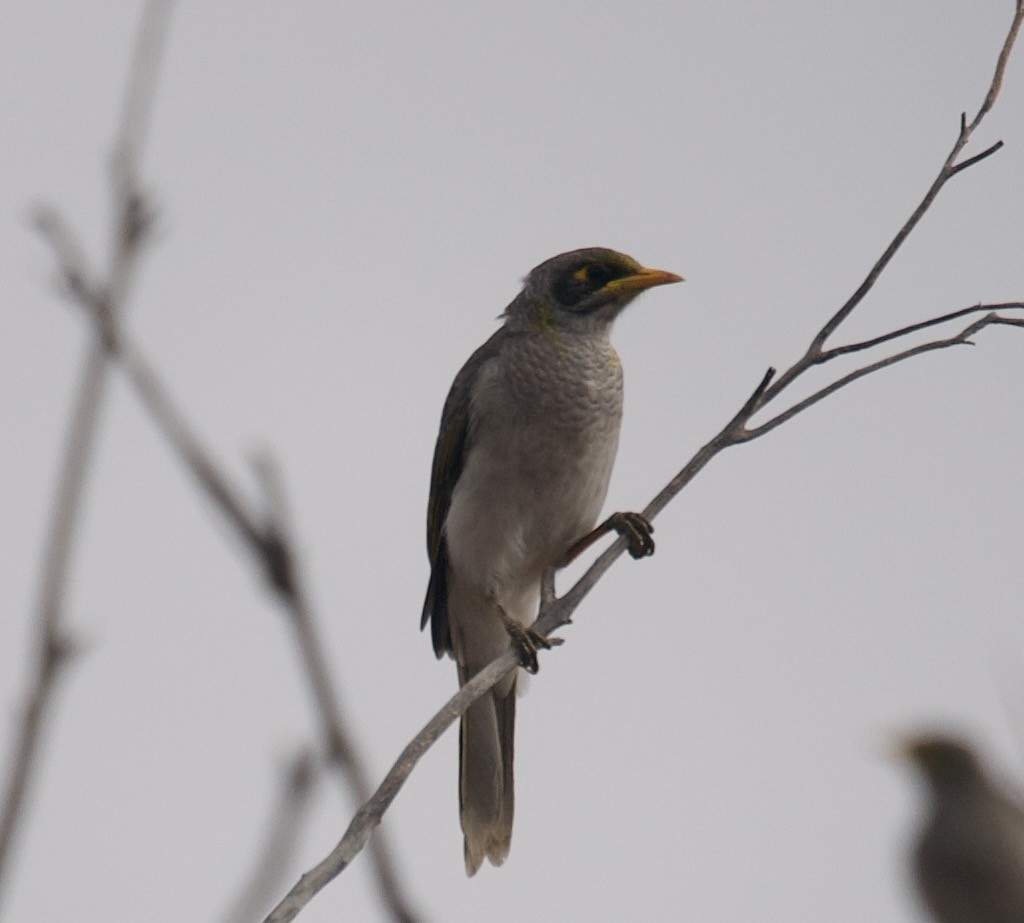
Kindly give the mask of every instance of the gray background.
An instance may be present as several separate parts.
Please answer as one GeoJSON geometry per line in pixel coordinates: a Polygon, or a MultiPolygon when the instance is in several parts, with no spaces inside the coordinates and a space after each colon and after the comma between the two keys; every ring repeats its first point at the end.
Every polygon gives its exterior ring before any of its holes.
{"type": "MultiPolygon", "coordinates": [[[[144,172],[163,213],[130,313],[130,327],[225,465],[247,479],[247,454],[269,446],[281,460],[333,667],[375,779],[455,686],[454,667],[436,662],[417,625],[425,583],[424,516],[432,441],[449,381],[535,264],[558,251],[611,245],[689,281],[642,297],[614,332],[627,374],[626,418],[608,508],[640,508],[745,399],[769,364],[788,364],[857,284],[930,183],[955,136],[960,112],[981,103],[1012,9],[1012,2],[897,2],[377,3],[180,2],[174,17],[144,172]]],[[[1021,331],[985,331],[976,346],[930,355],[858,383],[762,440],[719,457],[657,522],[658,554],[638,564],[623,559],[593,594],[519,707],[517,822],[507,866],[465,881],[456,810],[455,735],[431,750],[385,819],[413,894],[432,920],[650,919],[845,921],[914,919],[901,861],[913,814],[912,785],[876,752],[888,729],[938,722],[968,728],[1008,772],[1019,772],[1023,717],[1021,331]]],[[[121,381],[106,408],[69,599],[69,622],[89,648],[64,684],[6,904],[9,920],[215,920],[249,870],[283,762],[314,728],[288,630],[223,523],[202,503],[121,381]]],[[[23,688],[40,547],[69,400],[87,330],[83,318],[53,295],[51,254],[27,226],[32,203],[57,202],[102,257],[108,211],[106,165],[140,4],[6,0],[0,30],[0,262],[2,431],[0,687],[3,757],[23,688]]],[[[973,152],[1002,137],[1008,148],[953,181],[845,333],[857,338],[970,304],[1024,296],[1020,227],[1024,204],[1024,62],[1019,54],[973,152]]],[[[302,920],[373,919],[376,909],[365,856],[308,908],[302,920]]],[[[299,864],[316,862],[342,833],[351,809],[326,785],[299,864]]]]}

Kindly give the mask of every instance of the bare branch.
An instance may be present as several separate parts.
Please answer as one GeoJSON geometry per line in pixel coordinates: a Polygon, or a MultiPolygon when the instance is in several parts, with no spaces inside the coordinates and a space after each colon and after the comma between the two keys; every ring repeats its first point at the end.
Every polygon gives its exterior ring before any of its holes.
{"type": "Polygon", "coordinates": [[[950,178],[962,171],[992,155],[1004,146],[1004,142],[1001,139],[983,151],[957,164],[950,169],[948,174],[950,178]]]}
{"type": "MultiPolygon", "coordinates": [[[[148,106],[157,74],[160,51],[171,3],[152,2],[146,9],[134,58],[134,76],[124,103],[121,128],[111,161],[114,190],[114,230],[110,270],[103,284],[94,283],[74,234],[53,209],[39,210],[36,223],[54,248],[65,293],[86,310],[93,324],[96,344],[90,358],[94,374],[103,380],[107,356],[117,360],[149,414],[207,497],[219,508],[255,556],[288,612],[320,718],[330,762],[357,804],[365,801],[370,793],[366,772],[345,729],[339,699],[333,684],[308,598],[298,575],[280,480],[268,458],[256,467],[266,500],[265,514],[257,514],[219,467],[178,408],[145,357],[120,331],[118,316],[133,277],[135,259],[153,223],[153,214],[137,182],[137,164],[148,126],[148,106]]],[[[411,923],[417,919],[403,894],[383,838],[375,837],[372,849],[380,893],[393,921],[411,923]]],[[[82,389],[87,396],[95,389],[82,389]]],[[[49,648],[63,649],[55,643],[49,648]]]]}
{"type": "Polygon", "coordinates": [[[284,774],[279,801],[273,813],[265,839],[258,852],[258,859],[248,882],[225,917],[226,923],[250,923],[264,913],[277,893],[292,862],[299,836],[319,773],[317,756],[307,749],[293,759],[284,774]]]}
{"type": "MultiPolygon", "coordinates": [[[[279,553],[269,555],[268,560],[286,561],[287,580],[276,583],[291,619],[305,674],[309,680],[328,747],[328,755],[332,766],[340,772],[341,781],[356,804],[367,803],[371,794],[369,777],[356,748],[346,729],[338,694],[334,686],[314,616],[304,589],[304,583],[298,576],[282,483],[275,465],[265,456],[257,460],[257,469],[267,500],[268,519],[266,533],[269,549],[277,548],[279,553]]],[[[369,844],[381,897],[392,918],[399,923],[415,923],[420,916],[411,907],[395,870],[390,849],[381,830],[369,844]]],[[[268,563],[268,571],[274,572],[274,564],[268,563]]]]}
{"type": "MultiPolygon", "coordinates": [[[[58,475],[58,483],[45,539],[36,613],[37,623],[33,673],[28,684],[25,703],[13,744],[0,810],[0,891],[2,895],[14,839],[25,809],[30,782],[38,762],[42,734],[51,708],[56,679],[75,646],[62,623],[67,575],[84,487],[92,454],[107,377],[102,336],[96,336],[90,341],[78,382],[58,475]]],[[[152,0],[145,8],[135,56],[129,75],[126,109],[118,131],[119,145],[125,149],[123,175],[134,176],[143,149],[143,132],[150,118],[154,93],[154,79],[146,70],[164,43],[169,3],[152,0]]],[[[146,225],[133,220],[131,231],[122,219],[133,211],[117,205],[119,228],[103,286],[88,296],[95,301],[101,296],[110,315],[120,311],[125,302],[127,273],[144,240],[146,225]]],[[[85,291],[84,258],[62,246],[58,234],[49,234],[64,265],[62,275],[71,290],[85,291]]],[[[115,190],[115,202],[138,201],[130,182],[121,182],[115,190]]]]}
{"type": "MultiPolygon", "coordinates": [[[[221,510],[229,523],[236,528],[244,542],[257,553],[261,563],[265,564],[265,530],[256,513],[252,511],[239,490],[230,483],[178,408],[155,372],[140,351],[120,331],[111,331],[107,336],[110,352],[117,360],[140,400],[170,445],[214,505],[221,510]]],[[[105,322],[93,305],[85,306],[93,312],[93,321],[100,326],[105,322]]]]}
{"type": "Polygon", "coordinates": [[[124,175],[133,175],[141,160],[151,120],[152,99],[154,99],[174,0],[151,0],[144,8],[130,66],[130,77],[122,103],[118,132],[114,147],[114,171],[122,170],[124,175]]]}
{"type": "MultiPolygon", "coordinates": [[[[858,378],[925,352],[970,342],[970,337],[986,326],[998,324],[1024,326],[1024,319],[1005,318],[992,310],[1022,307],[1021,303],[969,307],[861,342],[824,351],[824,342],[861,302],[951,176],[993,154],[1002,145],[998,144],[958,165],[954,162],[998,94],[1007,60],[1024,14],[1024,5],[1018,0],[1017,12],[1003,46],[993,83],[982,107],[968,126],[964,113],[958,138],[927,194],[874,265],[861,285],[815,336],[804,355],[778,377],[772,367],[730,421],[700,449],[642,512],[651,521],[723,449],[755,439],[858,378]],[[755,429],[746,429],[752,416],[776,398],[788,386],[815,365],[981,311],[990,311],[950,338],[919,345],[852,372],[755,429]]],[[[293,919],[319,891],[344,870],[365,843],[422,755],[474,700],[502,679],[516,663],[514,652],[508,651],[465,684],[411,741],[376,792],[355,815],[339,845],[320,863],[304,875],[264,923],[284,923],[293,919]]],[[[620,538],[611,544],[564,596],[555,599],[551,574],[542,579],[542,607],[533,628],[545,636],[567,623],[578,605],[627,547],[626,539],[620,538]]]]}
{"type": "Polygon", "coordinates": [[[1024,19],[1024,4],[1021,0],[1017,0],[1015,15],[1006,38],[999,54],[995,70],[990,86],[983,103],[969,129],[973,130],[987,112],[989,112],[995,103],[1001,89],[1008,62],[1015,42],[1024,19]]]}
{"type": "Polygon", "coordinates": [[[509,650],[486,667],[460,689],[430,720],[405,748],[372,797],[357,811],[343,837],[328,856],[303,876],[266,919],[265,923],[284,923],[291,920],[331,881],[345,869],[362,849],[422,756],[477,698],[484,694],[518,665],[516,654],[509,650]]]}
{"type": "MultiPolygon", "coordinates": [[[[144,406],[177,455],[211,501],[237,531],[246,547],[254,554],[266,578],[285,606],[299,649],[305,675],[309,681],[331,763],[338,769],[345,787],[357,805],[367,801],[371,791],[366,771],[346,730],[339,698],[333,682],[311,605],[299,574],[281,481],[274,463],[265,455],[256,460],[255,470],[264,492],[264,513],[258,516],[242,498],[241,492],[232,485],[187,421],[138,347],[122,332],[114,328],[102,305],[93,299],[76,299],[87,311],[103,337],[110,356],[117,361],[144,406]]],[[[402,890],[385,840],[378,834],[371,846],[380,893],[392,919],[401,923],[413,923],[417,918],[402,890]]],[[[88,284],[80,290],[90,291],[88,284]]]]}
{"type": "Polygon", "coordinates": [[[992,313],[1005,310],[1024,309],[1024,302],[1007,302],[995,304],[980,304],[957,310],[944,315],[928,319],[871,339],[828,349],[823,354],[822,362],[843,355],[872,348],[883,343],[891,341],[928,328],[940,325],[972,314],[985,312],[992,313]]]}
{"type": "Polygon", "coordinates": [[[556,586],[555,582],[556,574],[556,569],[552,567],[545,569],[542,575],[541,586],[541,607],[545,606],[553,602],[556,598],[556,586]]]}
{"type": "Polygon", "coordinates": [[[774,367],[769,367],[764,376],[750,397],[740,409],[727,427],[742,426],[765,401],[765,396],[777,371],[774,367]]]}
{"type": "Polygon", "coordinates": [[[993,316],[990,318],[985,318],[986,322],[985,326],[992,325],[999,325],[1024,327],[1024,319],[1014,318],[1009,318],[1001,316],[993,316]]]}
{"type": "Polygon", "coordinates": [[[954,336],[921,344],[858,369],[844,376],[794,405],[770,420],[745,432],[742,441],[750,441],[764,435],[804,410],[849,384],[867,375],[916,356],[957,345],[971,344],[971,337],[986,326],[1001,324],[1024,326],[1024,320],[1004,318],[994,314],[990,314],[976,320],[954,336]]]}

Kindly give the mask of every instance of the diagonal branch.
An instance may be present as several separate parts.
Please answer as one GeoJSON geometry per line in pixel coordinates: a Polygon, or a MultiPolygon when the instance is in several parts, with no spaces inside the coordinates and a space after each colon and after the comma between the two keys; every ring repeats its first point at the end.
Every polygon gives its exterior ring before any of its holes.
{"type": "Polygon", "coordinates": [[[284,774],[282,789],[265,838],[258,853],[259,858],[247,884],[234,902],[231,910],[225,917],[226,923],[250,923],[258,918],[272,900],[293,859],[302,826],[319,773],[318,761],[314,753],[307,750],[297,754],[284,774]]]}
{"type": "MultiPolygon", "coordinates": [[[[776,369],[770,367],[747,400],[718,433],[702,447],[642,512],[651,520],[723,449],[744,443],[763,435],[847,384],[890,365],[933,350],[970,342],[970,337],[988,325],[1024,326],[1024,319],[1002,317],[994,311],[1024,306],[1019,302],[965,308],[861,342],[824,351],[824,342],[864,299],[908,235],[912,232],[949,178],[999,150],[998,144],[959,164],[955,163],[972,133],[996,100],[1012,47],[1024,16],[1024,4],[1018,0],[1017,10],[1001,50],[993,80],[981,108],[968,126],[964,116],[957,141],[925,196],[855,292],[816,334],[804,355],[776,378],[776,369]],[[747,428],[752,417],[813,366],[981,311],[989,311],[949,339],[922,344],[854,371],[753,430],[747,428]]],[[[303,876],[272,912],[264,923],[285,923],[295,918],[316,894],[345,869],[365,843],[421,757],[471,703],[507,675],[516,665],[515,655],[509,650],[466,683],[409,743],[372,797],[359,809],[340,842],[329,855],[303,876]]],[[[576,583],[561,598],[554,597],[551,576],[546,574],[542,582],[542,607],[533,628],[544,635],[570,623],[577,606],[627,548],[626,540],[620,537],[601,553],[576,583]]]]}
{"type": "MultiPolygon", "coordinates": [[[[302,580],[298,579],[293,540],[284,501],[283,486],[275,466],[265,457],[257,461],[257,471],[268,499],[267,533],[271,546],[281,550],[278,560],[287,562],[288,581],[276,583],[290,617],[305,673],[310,683],[325,738],[330,765],[336,769],[348,794],[356,804],[364,804],[372,796],[369,776],[343,718],[340,698],[334,685],[318,626],[302,580]]],[[[381,831],[369,844],[381,899],[392,919],[399,923],[416,923],[420,916],[412,907],[395,868],[389,843],[381,831]]],[[[268,572],[274,567],[268,561],[268,572]]]]}
{"type": "MultiPolygon", "coordinates": [[[[56,679],[74,652],[74,641],[63,623],[67,579],[82,498],[107,382],[104,347],[99,337],[94,337],[86,350],[59,468],[57,487],[44,544],[36,610],[37,623],[33,673],[29,681],[24,708],[15,734],[0,807],[0,892],[2,896],[13,844],[26,806],[30,783],[39,761],[42,734],[53,703],[56,679]]],[[[97,290],[109,314],[120,313],[126,301],[128,281],[150,223],[134,182],[155,95],[156,65],[165,41],[171,5],[167,0],[151,0],[143,10],[142,24],[129,74],[125,104],[118,130],[117,153],[112,163],[115,233],[105,279],[97,290]]],[[[76,253],[72,264],[79,270],[85,268],[82,256],[76,253]]]]}
{"type": "MultiPolygon", "coordinates": [[[[146,10],[135,58],[135,75],[124,102],[122,130],[113,154],[115,207],[118,218],[114,231],[111,271],[103,282],[93,280],[73,232],[54,209],[39,209],[36,225],[53,247],[64,292],[87,313],[93,325],[95,341],[89,362],[90,374],[104,381],[107,357],[118,361],[147,411],[203,492],[222,513],[254,556],[288,613],[321,724],[329,760],[355,803],[363,803],[371,794],[367,774],[344,724],[340,701],[330,673],[311,604],[299,575],[280,482],[274,466],[265,458],[256,468],[264,493],[264,511],[257,511],[221,470],[142,353],[120,332],[119,315],[134,273],[135,256],[153,221],[138,184],[136,162],[145,139],[149,98],[158,70],[159,55],[153,45],[164,34],[170,3],[153,2],[146,10]]],[[[378,835],[371,844],[379,892],[391,918],[399,923],[413,923],[418,917],[405,897],[384,839],[378,835]]],[[[52,672],[61,660],[55,654],[69,647],[53,638],[43,651],[49,657],[41,666],[52,672]]],[[[98,389],[83,388],[86,398],[98,389]]]]}
{"type": "Polygon", "coordinates": [[[482,670],[471,680],[461,687],[431,719],[404,749],[374,794],[358,810],[341,840],[328,856],[303,876],[266,919],[265,923],[285,923],[295,918],[314,896],[345,869],[362,849],[422,756],[478,697],[483,695],[518,665],[516,654],[510,649],[482,670]]]}
{"type": "Polygon", "coordinates": [[[868,349],[931,327],[941,325],[972,314],[985,312],[992,313],[1015,309],[1024,309],[1024,302],[1007,302],[995,304],[978,304],[925,320],[867,340],[828,349],[823,354],[823,362],[836,357],[868,349]]]}
{"type": "Polygon", "coordinates": [[[948,173],[948,179],[960,172],[980,162],[998,151],[1004,146],[1004,142],[1001,140],[996,142],[987,149],[960,162],[951,167],[948,173]]]}
{"type": "MultiPolygon", "coordinates": [[[[339,771],[341,780],[356,803],[363,803],[371,795],[368,775],[345,725],[339,696],[333,682],[311,603],[300,576],[282,486],[275,466],[266,456],[257,461],[256,472],[264,493],[264,512],[256,513],[213,458],[139,348],[122,331],[102,300],[92,296],[94,287],[80,268],[71,263],[61,269],[67,290],[93,321],[100,342],[128,379],[140,401],[196,483],[235,530],[252,554],[282,603],[291,623],[306,677],[310,685],[331,765],[339,771]]],[[[391,918],[400,923],[412,923],[419,918],[404,894],[385,840],[379,835],[373,840],[372,851],[380,893],[391,918]]],[[[48,214],[45,222],[59,256],[71,257],[77,250],[72,235],[55,214],[48,214]]]]}

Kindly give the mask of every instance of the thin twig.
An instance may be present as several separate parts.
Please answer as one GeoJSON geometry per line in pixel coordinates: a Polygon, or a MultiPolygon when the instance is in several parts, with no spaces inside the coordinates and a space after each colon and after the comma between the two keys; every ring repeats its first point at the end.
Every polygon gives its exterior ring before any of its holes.
{"type": "Polygon", "coordinates": [[[979,304],[957,310],[944,315],[928,319],[867,340],[828,349],[823,352],[824,361],[843,355],[868,349],[928,328],[940,325],[973,314],[986,312],[991,313],[1015,309],[1024,309],[1024,302],[1006,302],[995,304],[979,304]]]}
{"type": "MultiPolygon", "coordinates": [[[[261,564],[265,563],[266,530],[260,518],[239,490],[231,484],[175,403],[159,377],[139,349],[119,331],[107,331],[109,349],[149,414],[200,487],[214,505],[222,511],[228,523],[236,528],[242,541],[256,552],[261,564]]],[[[104,321],[94,304],[84,303],[98,327],[102,327],[104,321]]]]}
{"type": "Polygon", "coordinates": [[[994,105],[1001,89],[1005,73],[1014,44],[1024,19],[1024,4],[1021,0],[1017,0],[1015,15],[1006,38],[999,54],[991,83],[983,103],[970,127],[973,130],[985,115],[994,105]]]}
{"type": "Polygon", "coordinates": [[[259,850],[257,861],[248,881],[225,918],[226,923],[251,923],[265,913],[278,891],[280,884],[288,873],[294,857],[299,837],[318,775],[318,759],[314,753],[308,750],[295,757],[285,771],[278,804],[273,812],[265,839],[259,850]]]}
{"type": "Polygon", "coordinates": [[[951,178],[960,172],[978,163],[1000,150],[1004,145],[1004,141],[1000,140],[983,151],[961,162],[950,168],[948,172],[948,178],[951,178]]]}
{"type": "Polygon", "coordinates": [[[998,325],[1024,327],[1024,319],[1016,318],[1009,318],[1001,316],[995,316],[986,319],[986,325],[998,325]]]}
{"type": "MultiPolygon", "coordinates": [[[[298,579],[293,540],[284,498],[283,484],[276,467],[268,457],[264,456],[257,460],[256,470],[267,498],[268,519],[266,532],[284,552],[283,559],[289,562],[288,571],[289,579],[284,597],[306,674],[309,681],[328,745],[330,764],[338,770],[346,792],[358,806],[364,803],[372,796],[369,775],[346,728],[338,693],[334,686],[315,618],[304,589],[304,581],[298,579]]],[[[420,916],[411,906],[395,870],[390,848],[383,832],[379,831],[369,844],[381,897],[392,918],[399,923],[415,923],[420,916]]]]}
{"type": "MultiPolygon", "coordinates": [[[[757,428],[748,430],[749,419],[813,366],[824,363],[841,355],[887,342],[931,326],[994,307],[977,306],[934,318],[860,343],[824,351],[825,341],[860,303],[951,176],[995,152],[997,145],[957,167],[955,160],[998,95],[1009,54],[1024,14],[1021,0],[1001,52],[994,77],[984,104],[969,126],[962,118],[960,135],[927,194],[852,295],[815,336],[804,355],[778,377],[771,367],[746,401],[718,433],[702,447],[642,512],[651,521],[722,449],[745,443],[767,432],[855,379],[918,354],[965,342],[976,332],[992,324],[1024,326],[1024,321],[989,313],[950,338],[920,345],[857,370],[757,428]]],[[[490,664],[459,690],[409,743],[372,797],[359,809],[337,847],[315,867],[302,876],[264,923],[283,923],[292,920],[314,896],[343,871],[365,843],[421,756],[473,701],[500,681],[516,664],[514,652],[508,651],[490,664]]],[[[604,550],[566,594],[556,599],[548,576],[542,581],[543,605],[532,628],[545,635],[568,623],[575,609],[628,546],[621,537],[604,550]]],[[[1020,307],[1015,301],[998,307],[1020,307]]]]}
{"type": "Polygon", "coordinates": [[[26,806],[29,784],[37,767],[42,736],[58,675],[69,660],[74,648],[72,636],[62,623],[67,575],[84,484],[91,458],[99,412],[104,392],[105,377],[102,351],[91,348],[86,356],[68,429],[45,543],[36,611],[36,634],[33,672],[25,696],[26,700],[14,740],[0,813],[0,896],[4,893],[12,845],[26,806]]]}
{"type": "MultiPolygon", "coordinates": [[[[33,672],[28,685],[25,705],[16,731],[0,809],[0,897],[4,892],[12,848],[26,806],[29,786],[39,761],[42,734],[52,705],[55,682],[74,649],[72,638],[62,623],[68,572],[83,494],[107,380],[104,346],[101,335],[92,335],[84,358],[58,473],[58,483],[45,539],[36,613],[37,624],[33,672]]],[[[128,80],[125,104],[118,130],[117,150],[121,151],[112,166],[116,231],[104,284],[100,289],[108,314],[119,313],[126,302],[128,279],[148,229],[134,184],[155,93],[155,66],[165,41],[171,4],[165,0],[152,0],[145,7],[128,80]]],[[[76,269],[83,269],[80,255],[75,256],[76,269]]]]}
{"type": "Polygon", "coordinates": [[[855,370],[822,388],[766,422],[744,432],[741,441],[750,441],[766,434],[800,413],[849,384],[872,373],[906,360],[923,354],[957,345],[970,344],[972,336],[985,327],[995,324],[1013,324],[1024,325],[1024,321],[1018,321],[993,315],[988,315],[978,319],[958,333],[948,338],[923,343],[855,370]]]}

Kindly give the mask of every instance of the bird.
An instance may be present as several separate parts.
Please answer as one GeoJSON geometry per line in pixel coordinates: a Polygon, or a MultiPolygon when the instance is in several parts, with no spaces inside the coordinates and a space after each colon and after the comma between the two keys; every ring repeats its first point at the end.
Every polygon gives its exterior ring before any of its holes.
{"type": "MultiPolygon", "coordinates": [[[[615,513],[595,529],[607,492],[618,444],[622,410],[622,368],[609,336],[613,323],[627,305],[648,288],[683,281],[679,274],[646,268],[628,255],[598,246],[562,253],[540,264],[527,275],[521,291],[503,311],[499,329],[472,354],[455,377],[445,401],[433,457],[427,516],[427,544],[430,572],[420,629],[429,623],[435,656],[455,659],[460,686],[513,645],[528,672],[537,671],[536,648],[551,646],[529,627],[537,615],[542,575],[550,568],[564,565],[602,535],[615,531],[627,539],[629,552],[635,559],[653,553],[652,525],[639,513],[615,513]]],[[[473,876],[485,860],[500,866],[509,854],[514,806],[513,757],[518,669],[466,709],[460,723],[459,800],[466,874],[473,876]]]]}
{"type": "Polygon", "coordinates": [[[924,784],[927,806],[912,852],[913,877],[920,899],[935,923],[1021,923],[1024,919],[1024,807],[1016,797],[995,781],[977,753],[963,740],[943,733],[912,735],[901,744],[900,753],[913,767],[924,784]]]}

